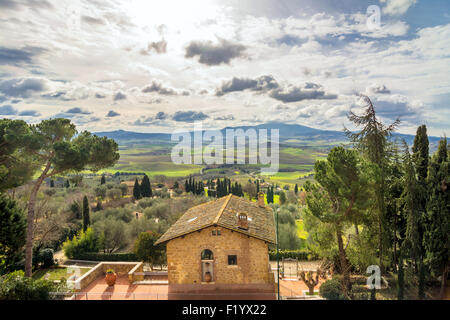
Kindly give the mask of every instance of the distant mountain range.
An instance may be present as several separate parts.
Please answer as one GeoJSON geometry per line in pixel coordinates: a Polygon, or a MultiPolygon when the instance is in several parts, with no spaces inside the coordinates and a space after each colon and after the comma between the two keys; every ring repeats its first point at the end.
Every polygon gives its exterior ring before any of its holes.
{"type": "MultiPolygon", "coordinates": [[[[225,136],[225,129],[243,129],[244,131],[251,128],[258,129],[279,129],[281,143],[291,140],[295,140],[312,142],[317,141],[341,142],[347,140],[347,138],[343,131],[323,130],[296,124],[289,124],[274,122],[270,122],[268,123],[252,126],[227,127],[221,130],[225,136]]],[[[99,136],[105,136],[121,142],[132,141],[145,141],[160,142],[164,143],[171,142],[171,134],[165,133],[143,133],[120,130],[108,132],[96,132],[95,134],[99,136]]],[[[410,145],[413,143],[414,135],[403,134],[394,132],[393,137],[403,139],[410,145]]],[[[441,138],[429,136],[429,140],[431,145],[431,150],[441,138]]],[[[267,132],[270,136],[270,131],[267,132]]]]}

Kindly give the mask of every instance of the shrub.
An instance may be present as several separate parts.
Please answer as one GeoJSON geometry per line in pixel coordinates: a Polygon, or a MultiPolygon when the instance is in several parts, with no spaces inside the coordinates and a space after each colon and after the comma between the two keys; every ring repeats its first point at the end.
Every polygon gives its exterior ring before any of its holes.
{"type": "Polygon", "coordinates": [[[341,282],[338,278],[334,278],[329,280],[328,280],[321,285],[319,291],[320,295],[324,298],[328,300],[344,300],[344,296],[342,290],[342,286],[341,282]]]}
{"type": "Polygon", "coordinates": [[[92,229],[93,228],[87,228],[86,232],[82,231],[75,236],[74,236],[72,240],[67,239],[63,244],[63,250],[66,256],[70,259],[75,259],[79,254],[87,252],[94,252],[98,251],[98,241],[92,229]]]}
{"type": "MultiPolygon", "coordinates": [[[[318,256],[309,250],[305,249],[300,249],[298,250],[279,250],[279,259],[288,258],[302,260],[317,260],[318,256]]],[[[273,251],[269,251],[269,257],[272,261],[277,259],[277,253],[274,249],[273,251]]]]}
{"type": "Polygon", "coordinates": [[[51,300],[61,298],[62,296],[49,295],[52,292],[65,292],[67,289],[64,282],[62,283],[54,283],[53,281],[43,280],[35,280],[24,276],[24,271],[15,271],[17,272],[10,273],[0,277],[0,300],[51,300]]]}
{"type": "Polygon", "coordinates": [[[134,253],[107,253],[89,252],[85,252],[83,253],[77,253],[72,259],[80,260],[93,261],[97,261],[128,262],[132,262],[139,261],[139,260],[134,253]]]}
{"type": "Polygon", "coordinates": [[[42,263],[42,265],[45,269],[54,265],[54,253],[53,249],[47,248],[39,251],[38,256],[37,254],[38,263],[42,263]]]}

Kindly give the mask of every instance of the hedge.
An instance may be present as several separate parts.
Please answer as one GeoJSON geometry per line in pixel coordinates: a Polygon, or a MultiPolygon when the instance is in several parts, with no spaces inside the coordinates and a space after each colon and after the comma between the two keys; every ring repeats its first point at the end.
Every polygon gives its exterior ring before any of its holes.
{"type": "Polygon", "coordinates": [[[139,260],[134,253],[82,253],[74,255],[73,259],[77,260],[98,261],[115,261],[130,262],[139,261],[139,260]]]}
{"type": "MultiPolygon", "coordinates": [[[[284,258],[290,258],[294,259],[296,258],[299,260],[317,260],[318,256],[312,252],[308,250],[302,249],[298,249],[300,250],[279,250],[279,258],[280,260],[284,258]]],[[[277,258],[277,252],[275,251],[269,251],[269,256],[270,260],[276,260],[277,258]]]]}

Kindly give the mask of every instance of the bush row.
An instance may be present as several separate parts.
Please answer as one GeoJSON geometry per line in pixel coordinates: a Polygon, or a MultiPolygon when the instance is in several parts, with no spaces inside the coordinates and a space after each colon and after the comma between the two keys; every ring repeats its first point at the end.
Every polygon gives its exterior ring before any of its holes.
{"type": "MultiPolygon", "coordinates": [[[[279,258],[280,260],[284,258],[284,259],[289,258],[295,259],[296,258],[299,260],[317,260],[318,256],[312,252],[308,250],[304,249],[300,249],[298,250],[279,250],[279,258]]],[[[270,260],[276,260],[277,258],[277,254],[276,250],[272,251],[269,251],[269,256],[270,260]]]]}
{"type": "Polygon", "coordinates": [[[73,259],[77,260],[96,261],[118,261],[125,262],[140,261],[134,253],[94,253],[90,252],[92,253],[78,253],[73,256],[73,259]]]}

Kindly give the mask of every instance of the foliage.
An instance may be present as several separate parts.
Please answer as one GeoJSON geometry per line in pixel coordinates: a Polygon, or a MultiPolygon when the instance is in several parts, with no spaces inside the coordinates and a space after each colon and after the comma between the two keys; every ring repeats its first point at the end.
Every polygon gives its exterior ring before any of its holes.
{"type": "Polygon", "coordinates": [[[319,292],[322,297],[328,300],[345,300],[345,297],[343,293],[343,290],[341,282],[339,278],[332,278],[332,279],[325,281],[320,287],[319,292]]]}
{"type": "Polygon", "coordinates": [[[33,261],[34,263],[41,264],[43,268],[48,268],[54,265],[54,253],[53,249],[49,248],[46,248],[39,251],[36,256],[36,261],[33,261]]]}
{"type": "Polygon", "coordinates": [[[161,258],[162,258],[164,254],[164,250],[161,244],[155,246],[155,242],[159,239],[160,235],[149,231],[148,232],[144,232],[140,234],[135,242],[134,247],[134,252],[139,259],[145,262],[149,262],[152,265],[156,263],[161,262],[161,258]]]}
{"type": "Polygon", "coordinates": [[[89,202],[87,196],[84,196],[83,199],[82,215],[83,221],[83,230],[86,231],[90,224],[90,211],[89,202]]]}
{"type": "MultiPolygon", "coordinates": [[[[309,250],[307,249],[298,249],[296,250],[279,250],[279,259],[288,258],[302,260],[317,260],[318,256],[309,250]]],[[[269,250],[269,258],[272,262],[273,261],[277,259],[277,253],[275,250],[271,250],[270,252],[269,250]]]]}
{"type": "Polygon", "coordinates": [[[450,194],[449,190],[450,182],[450,167],[449,150],[447,144],[447,138],[440,140],[437,152],[433,156],[430,162],[428,178],[429,197],[427,204],[427,213],[425,217],[425,224],[424,245],[426,253],[425,261],[430,267],[432,271],[436,276],[441,275],[442,279],[441,284],[441,295],[445,294],[446,281],[449,269],[450,253],[450,241],[449,237],[450,223],[450,194]]]}
{"type": "Polygon", "coordinates": [[[87,231],[81,231],[75,236],[74,236],[72,240],[67,239],[63,244],[63,250],[66,256],[70,259],[75,259],[82,253],[93,252],[97,252],[99,247],[97,238],[92,228],[87,228],[87,231]]]}
{"type": "Polygon", "coordinates": [[[135,180],[135,183],[133,189],[133,195],[134,199],[138,200],[142,198],[140,186],[138,179],[137,177],[135,180]]]}
{"type": "Polygon", "coordinates": [[[144,175],[140,187],[141,196],[144,198],[152,197],[152,190],[150,181],[147,175],[144,175]]]}
{"type": "Polygon", "coordinates": [[[113,219],[104,219],[95,223],[93,226],[98,242],[99,248],[105,253],[113,253],[114,251],[124,247],[127,242],[125,227],[126,227],[125,223],[121,220],[113,219]]]}
{"type": "Polygon", "coordinates": [[[23,249],[25,244],[26,234],[26,223],[23,210],[17,205],[16,201],[10,199],[5,196],[0,195],[0,256],[4,262],[0,266],[0,274],[11,271],[15,269],[14,265],[20,262],[23,258],[23,249]]]}
{"type": "Polygon", "coordinates": [[[114,261],[131,262],[138,261],[138,259],[134,253],[110,253],[88,252],[79,252],[74,255],[72,259],[84,260],[89,261],[114,261]]]}
{"type": "Polygon", "coordinates": [[[16,271],[0,277],[0,300],[50,300],[59,299],[63,296],[53,295],[49,293],[60,293],[68,291],[64,282],[60,283],[54,283],[53,281],[45,280],[35,280],[31,278],[25,277],[23,271],[16,271]]]}

